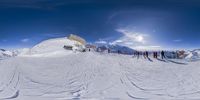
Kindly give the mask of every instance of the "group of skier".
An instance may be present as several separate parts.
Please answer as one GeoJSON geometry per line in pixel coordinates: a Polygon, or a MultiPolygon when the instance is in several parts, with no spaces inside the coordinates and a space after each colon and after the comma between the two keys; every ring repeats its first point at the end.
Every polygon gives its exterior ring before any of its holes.
{"type": "MultiPolygon", "coordinates": [[[[156,51],[152,52],[144,51],[145,52],[140,51],[136,51],[133,53],[135,58],[136,56],[138,60],[140,57],[141,56],[142,56],[146,59],[150,59],[149,56],[151,54],[153,54],[153,58],[158,59],[158,55],[159,57],[160,55],[161,59],[167,58],[165,56],[165,52],[163,51],[158,51],[160,52],[156,51]]],[[[107,51],[108,53],[112,53],[110,49],[107,49],[107,51]]],[[[117,50],[116,53],[121,54],[121,51],[119,50],[117,50]]],[[[90,49],[89,50],[90,52],[90,49]]]]}
{"type": "MultiPolygon", "coordinates": [[[[149,53],[151,53],[147,51],[143,52],[136,51],[135,53],[134,51],[134,57],[137,57],[139,60],[140,56],[142,56],[146,59],[147,57],[149,60],[149,53]]],[[[152,52],[153,56],[153,58],[158,59],[158,55],[160,52],[160,55],[162,59],[167,58],[165,56],[165,52],[163,51],[159,52],[152,52]]]]}

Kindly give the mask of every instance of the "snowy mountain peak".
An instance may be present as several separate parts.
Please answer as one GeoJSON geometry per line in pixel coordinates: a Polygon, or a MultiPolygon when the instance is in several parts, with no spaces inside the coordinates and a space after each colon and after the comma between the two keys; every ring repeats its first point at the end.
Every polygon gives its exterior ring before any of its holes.
{"type": "Polygon", "coordinates": [[[0,51],[4,51],[3,52],[7,50],[3,49],[0,49],[0,51]]]}
{"type": "Polygon", "coordinates": [[[189,60],[193,61],[198,60],[200,59],[200,49],[194,49],[196,50],[188,51],[187,54],[186,59],[189,60]]]}
{"type": "Polygon", "coordinates": [[[4,49],[0,49],[0,60],[3,59],[10,57],[14,56],[12,55],[14,54],[10,51],[8,51],[4,49]]]}
{"type": "Polygon", "coordinates": [[[116,44],[114,45],[106,44],[108,45],[103,44],[105,45],[102,44],[97,46],[99,47],[97,48],[99,48],[103,50],[109,49],[111,52],[115,53],[119,52],[123,54],[133,54],[136,50],[130,48],[125,46],[117,45],[116,44]]]}

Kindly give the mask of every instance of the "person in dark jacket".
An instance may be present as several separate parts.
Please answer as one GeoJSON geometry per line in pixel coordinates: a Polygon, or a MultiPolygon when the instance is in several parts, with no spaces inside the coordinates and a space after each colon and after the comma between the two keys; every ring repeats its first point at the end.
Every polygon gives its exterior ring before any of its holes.
{"type": "Polygon", "coordinates": [[[142,53],[144,58],[146,59],[146,52],[144,52],[142,53]]]}
{"type": "Polygon", "coordinates": [[[112,50],[108,49],[108,53],[112,52],[110,51],[112,50]]]}
{"type": "Polygon", "coordinates": [[[120,50],[117,50],[117,53],[120,54],[120,50]]]}
{"type": "Polygon", "coordinates": [[[133,54],[133,58],[135,58],[137,56],[137,52],[134,52],[133,54]]]}
{"type": "Polygon", "coordinates": [[[156,51],[155,54],[157,56],[155,56],[157,60],[158,54],[156,51]]]}
{"type": "Polygon", "coordinates": [[[150,58],[148,56],[149,54],[147,50],[145,53],[146,58],[150,58]]]}
{"type": "Polygon", "coordinates": [[[157,59],[157,55],[158,57],[157,53],[158,52],[153,52],[153,57],[157,59]]]}
{"type": "Polygon", "coordinates": [[[165,58],[165,54],[164,51],[161,51],[161,56],[163,60],[165,58]]]}
{"type": "Polygon", "coordinates": [[[137,51],[137,59],[139,59],[140,54],[141,53],[137,51]]]}

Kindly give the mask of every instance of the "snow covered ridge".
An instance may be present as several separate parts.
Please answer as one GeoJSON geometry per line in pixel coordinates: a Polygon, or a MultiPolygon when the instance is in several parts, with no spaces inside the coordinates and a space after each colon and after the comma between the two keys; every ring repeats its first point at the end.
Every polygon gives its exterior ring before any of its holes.
{"type": "Polygon", "coordinates": [[[14,56],[13,53],[13,52],[5,50],[6,49],[0,49],[0,60],[3,59],[8,58],[14,56]]]}
{"type": "MultiPolygon", "coordinates": [[[[0,54],[0,59],[2,59],[15,56],[27,56],[44,57],[48,57],[53,56],[51,57],[58,56],[58,55],[61,56],[67,55],[71,53],[80,49],[83,50],[87,50],[87,42],[83,39],[82,38],[75,35],[70,35],[69,37],[56,38],[52,39],[45,40],[40,43],[29,49],[29,48],[20,49],[11,51],[7,51],[3,49],[1,49],[0,54]],[[67,49],[72,49],[70,50],[65,50],[67,49]],[[70,37],[71,36],[71,39],[70,37]]],[[[133,49],[128,47],[119,45],[101,44],[95,44],[91,46],[95,47],[93,48],[95,49],[91,51],[102,52],[108,52],[109,50],[109,53],[116,53],[132,55],[137,51],[133,49]]],[[[180,51],[165,51],[165,55],[170,59],[187,59],[188,61],[192,61],[199,60],[200,58],[200,49],[195,49],[197,50],[189,51],[182,50],[180,51]]],[[[153,51],[149,51],[150,55],[152,52],[153,51]]],[[[158,50],[157,52],[159,52],[158,50]]]]}
{"type": "Polygon", "coordinates": [[[50,39],[43,41],[40,43],[36,45],[32,48],[30,50],[27,54],[27,55],[38,56],[38,57],[43,56],[43,57],[48,56],[48,57],[51,56],[59,56],[57,55],[63,56],[72,52],[76,49],[76,50],[79,49],[78,46],[83,46],[84,49],[84,46],[79,43],[79,42],[71,40],[66,37],[62,37],[64,38],[58,38],[50,39]],[[72,48],[72,50],[67,50],[63,47],[65,46],[71,46],[72,48]]]}
{"type": "MultiPolygon", "coordinates": [[[[50,39],[43,41],[40,43],[36,45],[32,48],[30,50],[27,54],[28,55],[37,56],[39,57],[44,56],[42,57],[48,56],[46,57],[53,56],[59,56],[57,55],[63,56],[70,53],[74,51],[76,51],[80,49],[83,50],[87,50],[87,49],[84,42],[84,44],[82,44],[78,41],[74,40],[70,40],[70,38],[65,37],[61,38],[58,38],[50,39]],[[65,49],[70,49],[70,47],[72,47],[71,50],[67,50],[65,49]]],[[[111,52],[112,53],[117,53],[119,51],[123,54],[133,54],[135,50],[132,49],[128,47],[117,45],[93,45],[95,48],[96,49],[92,51],[95,51],[100,52],[105,51],[109,49],[111,52]],[[102,49],[99,51],[97,50],[102,49]]]]}
{"type": "Polygon", "coordinates": [[[98,45],[97,50],[99,52],[101,52],[109,49],[110,51],[110,53],[117,53],[124,54],[133,55],[135,51],[136,53],[136,50],[135,50],[125,46],[117,45],[111,45],[107,44],[109,45],[105,44],[107,45],[98,45]]]}
{"type": "Polygon", "coordinates": [[[0,49],[0,60],[9,58],[17,56],[25,55],[29,53],[30,51],[30,49],[28,48],[21,48],[23,49],[18,49],[10,51],[4,49],[0,49]]]}
{"type": "Polygon", "coordinates": [[[192,61],[200,60],[200,49],[194,49],[196,50],[188,51],[187,52],[187,57],[186,55],[185,59],[192,61]]]}

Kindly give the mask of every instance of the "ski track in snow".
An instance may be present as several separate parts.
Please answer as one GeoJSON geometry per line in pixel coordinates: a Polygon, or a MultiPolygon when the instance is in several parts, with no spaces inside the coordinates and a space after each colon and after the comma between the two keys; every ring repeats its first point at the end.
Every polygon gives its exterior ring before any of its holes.
{"type": "Polygon", "coordinates": [[[198,68],[200,62],[196,62],[186,63],[182,61],[156,59],[152,58],[146,58],[148,59],[141,58],[137,59],[127,55],[108,54],[90,53],[73,53],[65,56],[53,57],[33,57],[29,56],[25,57],[18,57],[2,60],[0,62],[0,100],[5,100],[9,99],[18,100],[170,100],[174,100],[181,99],[185,100],[192,99],[200,99],[200,77],[199,79],[200,72],[200,68],[198,68]]]}

